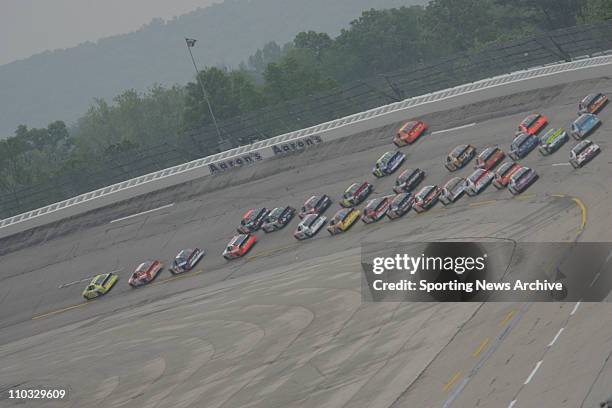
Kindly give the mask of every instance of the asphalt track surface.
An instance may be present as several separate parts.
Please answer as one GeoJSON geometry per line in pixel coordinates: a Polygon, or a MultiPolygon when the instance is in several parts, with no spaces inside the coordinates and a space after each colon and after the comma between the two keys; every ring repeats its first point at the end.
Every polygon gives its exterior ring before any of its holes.
{"type": "MultiPolygon", "coordinates": [[[[465,197],[453,206],[370,225],[359,223],[345,234],[331,238],[324,232],[305,242],[296,242],[291,235],[297,219],[285,230],[266,235],[258,232],[259,242],[245,258],[227,263],[220,255],[243,212],[255,206],[300,205],[311,193],[326,193],[336,199],[352,181],[373,180],[377,196],[390,193],[395,176],[375,180],[369,171],[377,158],[392,147],[390,140],[396,124],[321,146],[298,155],[189,185],[68,221],[14,242],[4,241],[0,263],[0,390],[13,386],[64,385],[71,389],[69,402],[27,403],[19,406],[132,407],[593,407],[612,392],[612,307],[607,304],[552,303],[548,304],[362,303],[360,291],[360,248],[361,242],[478,237],[537,242],[612,241],[610,202],[612,106],[600,113],[604,125],[591,137],[604,151],[581,171],[566,165],[571,142],[554,155],[542,158],[535,150],[522,162],[537,169],[540,179],[521,197],[490,188],[476,198],[465,197]],[[127,278],[139,261],[156,257],[168,263],[179,249],[192,246],[204,247],[208,253],[196,270],[174,278],[165,270],[152,285],[135,290],[128,287],[127,278]],[[81,302],[80,294],[88,277],[110,270],[117,270],[121,280],[107,296],[94,302],[81,302]]],[[[549,116],[552,126],[569,126],[581,96],[595,90],[612,94],[612,79],[602,78],[510,96],[425,117],[433,133],[404,150],[408,156],[404,168],[415,165],[428,171],[425,183],[441,184],[451,177],[442,164],[443,157],[457,144],[471,143],[480,148],[495,143],[507,150],[517,124],[527,112],[539,111],[549,116]]],[[[15,406],[15,402],[3,398],[0,406],[15,406]]],[[[468,167],[457,174],[467,176],[468,167]]]]}

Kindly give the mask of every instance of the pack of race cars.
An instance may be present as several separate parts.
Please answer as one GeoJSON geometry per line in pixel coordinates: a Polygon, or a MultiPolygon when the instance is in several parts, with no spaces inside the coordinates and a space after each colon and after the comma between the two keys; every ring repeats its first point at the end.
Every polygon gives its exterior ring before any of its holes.
{"type": "MultiPolygon", "coordinates": [[[[553,128],[543,131],[549,124],[548,118],[540,113],[530,114],[521,121],[507,153],[498,146],[488,146],[479,153],[475,146],[468,144],[459,145],[450,152],[443,162],[447,170],[452,173],[464,168],[475,158],[474,170],[467,178],[454,176],[442,186],[430,184],[417,189],[426,177],[426,172],[418,168],[405,169],[397,177],[392,194],[368,199],[375,189],[374,185],[367,181],[351,183],[339,199],[340,209],[328,220],[324,213],[333,203],[332,198],[325,194],[310,195],[299,209],[288,206],[249,209],[244,215],[236,229],[238,233],[227,244],[222,254],[225,259],[230,260],[242,257],[252,249],[258,239],[255,233],[261,229],[267,234],[287,227],[297,213],[300,221],[293,233],[294,238],[301,241],[313,237],[325,227],[331,236],[345,233],[359,220],[366,224],[374,223],[386,217],[392,220],[403,216],[411,210],[421,213],[433,208],[439,200],[445,207],[456,202],[464,195],[475,196],[481,193],[491,184],[499,190],[507,188],[512,195],[521,194],[540,177],[534,169],[522,165],[518,162],[537,149],[542,156],[554,155],[572,137],[579,142],[570,149],[569,162],[576,170],[591,161],[602,150],[597,144],[587,138],[602,124],[597,115],[608,102],[608,97],[600,93],[588,94],[579,102],[577,119],[571,124],[569,132],[562,128],[553,128]],[[365,202],[363,211],[356,207],[365,202]]],[[[399,148],[412,144],[427,134],[428,125],[418,119],[403,124],[391,141],[399,148]]],[[[371,171],[377,178],[389,176],[398,170],[407,157],[399,150],[384,152],[371,171]]],[[[142,263],[136,268],[127,283],[134,288],[148,284],[162,271],[164,264],[158,260],[150,260],[142,263]]],[[[206,254],[201,248],[180,250],[169,269],[172,274],[179,274],[191,271],[206,254]]],[[[119,281],[115,273],[104,273],[93,278],[81,295],[89,301],[105,294],[119,281]]]]}

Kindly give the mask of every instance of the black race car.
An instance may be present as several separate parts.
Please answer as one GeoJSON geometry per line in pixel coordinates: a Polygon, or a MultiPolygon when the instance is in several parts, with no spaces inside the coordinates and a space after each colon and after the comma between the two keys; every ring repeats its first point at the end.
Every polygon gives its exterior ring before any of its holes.
{"type": "Polygon", "coordinates": [[[394,192],[398,194],[405,192],[410,192],[414,190],[422,181],[425,177],[425,172],[418,168],[404,170],[399,176],[393,188],[394,192]]]}
{"type": "Polygon", "coordinates": [[[173,261],[170,271],[173,274],[177,274],[189,271],[189,270],[193,269],[200,260],[205,254],[205,252],[197,247],[193,249],[184,249],[179,252],[173,261]]]}
{"type": "Polygon", "coordinates": [[[399,218],[408,212],[412,207],[414,203],[414,196],[409,193],[400,193],[393,198],[386,214],[388,218],[393,219],[399,218]]]}
{"type": "Polygon", "coordinates": [[[246,212],[243,217],[237,230],[240,234],[246,234],[251,233],[256,231],[260,228],[269,212],[269,210],[264,207],[264,208],[251,209],[246,212]]]}

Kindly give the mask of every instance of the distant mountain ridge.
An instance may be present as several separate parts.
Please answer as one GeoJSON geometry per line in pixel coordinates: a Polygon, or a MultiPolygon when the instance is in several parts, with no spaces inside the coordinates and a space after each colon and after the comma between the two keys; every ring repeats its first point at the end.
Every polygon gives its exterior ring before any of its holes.
{"type": "Polygon", "coordinates": [[[184,37],[196,38],[198,42],[193,51],[201,67],[208,65],[223,65],[235,67],[267,42],[272,41],[282,44],[291,40],[299,31],[312,30],[326,32],[334,36],[365,9],[398,7],[426,3],[425,0],[226,0],[222,3],[202,8],[168,21],[157,19],[135,32],[105,38],[95,42],[86,42],[72,48],[44,52],[25,59],[0,66],[0,137],[11,136],[19,124],[41,127],[54,120],[64,120],[68,123],[75,121],[97,97],[109,100],[126,89],[144,90],[156,83],[167,85],[178,83],[183,84],[192,79],[194,74],[185,46],[184,37]]]}

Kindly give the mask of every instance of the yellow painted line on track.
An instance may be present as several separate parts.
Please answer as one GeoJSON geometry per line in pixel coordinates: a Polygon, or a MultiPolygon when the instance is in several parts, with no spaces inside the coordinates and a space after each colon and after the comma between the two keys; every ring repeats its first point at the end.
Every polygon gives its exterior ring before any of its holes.
{"type": "Polygon", "coordinates": [[[515,311],[510,311],[502,321],[500,322],[500,326],[502,326],[506,324],[511,320],[515,313],[515,311]]]}
{"type": "Polygon", "coordinates": [[[536,196],[534,195],[536,194],[525,194],[527,195],[523,195],[515,196],[514,199],[519,200],[525,200],[530,199],[536,196]]]}
{"type": "Polygon", "coordinates": [[[582,230],[585,228],[587,220],[587,210],[586,206],[582,200],[576,197],[573,197],[572,200],[580,207],[581,211],[581,225],[580,230],[582,230]]]}
{"type": "Polygon", "coordinates": [[[567,195],[563,194],[551,194],[549,195],[553,197],[562,198],[567,197],[567,195]]]}
{"type": "Polygon", "coordinates": [[[445,385],[444,384],[443,390],[444,392],[448,392],[448,391],[456,381],[460,378],[462,371],[457,371],[445,385]]]}
{"type": "Polygon", "coordinates": [[[35,320],[62,313],[66,311],[78,308],[92,303],[91,301],[89,302],[84,302],[67,307],[53,311],[46,313],[38,315],[32,317],[31,320],[35,320]]]}
{"type": "Polygon", "coordinates": [[[469,207],[474,207],[483,205],[487,205],[497,203],[497,200],[487,200],[489,201],[484,201],[472,203],[469,204],[469,207]]]}
{"type": "Polygon", "coordinates": [[[487,337],[481,343],[478,348],[474,351],[473,356],[474,357],[478,357],[483,350],[485,349],[488,344],[491,338],[487,337]]]}

